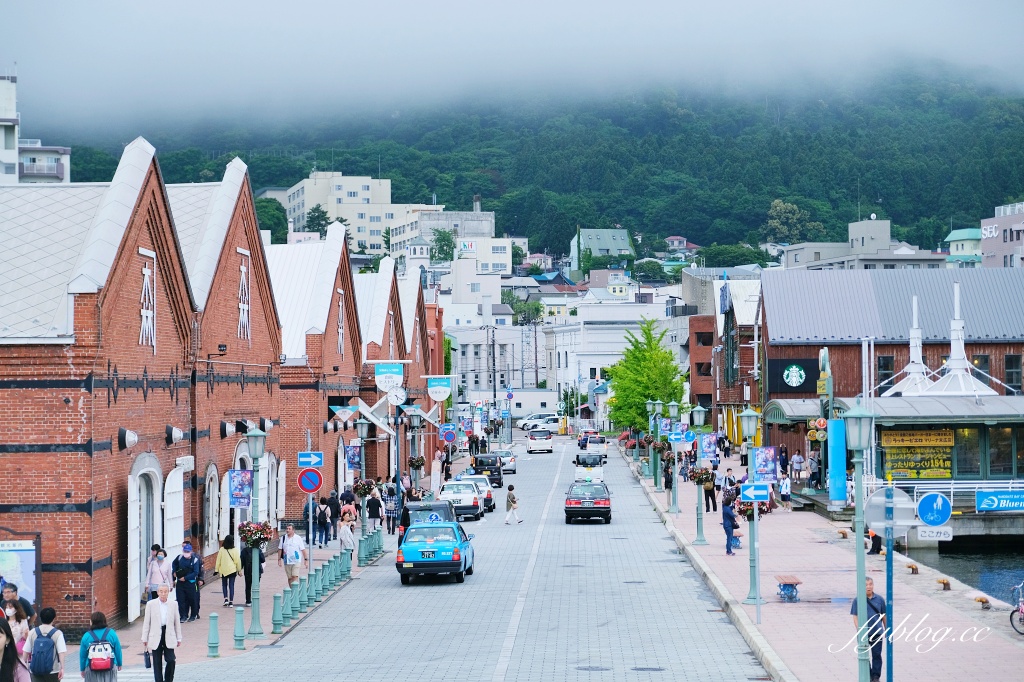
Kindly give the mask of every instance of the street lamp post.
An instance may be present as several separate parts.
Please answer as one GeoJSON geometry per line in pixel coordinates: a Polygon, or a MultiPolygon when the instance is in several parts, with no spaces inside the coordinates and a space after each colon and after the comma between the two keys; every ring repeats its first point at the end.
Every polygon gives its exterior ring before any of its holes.
{"type": "Polygon", "coordinates": [[[858,639],[857,653],[858,661],[858,682],[868,682],[870,677],[868,631],[867,625],[866,564],[864,538],[864,482],[863,477],[864,451],[871,447],[873,438],[873,415],[862,408],[858,399],[857,405],[843,415],[846,428],[847,447],[854,451],[855,520],[854,525],[856,548],[858,639]]]}
{"type": "MultiPolygon", "coordinates": [[[[370,422],[362,417],[355,422],[357,434],[360,440],[360,481],[365,480],[366,475],[365,471],[366,441],[368,437],[370,422]]],[[[365,535],[366,529],[366,506],[365,501],[360,506],[360,522],[361,532],[365,535]]]]}
{"type": "MultiPolygon", "coordinates": [[[[676,477],[678,462],[675,462],[671,468],[671,503],[669,509],[669,513],[679,513],[677,495],[677,487],[678,481],[676,477]]],[[[674,400],[667,405],[668,409],[669,415],[673,422],[679,417],[679,403],[674,400]]],[[[672,445],[673,451],[674,453],[674,445],[672,445]]]]}
{"type": "MultiPolygon", "coordinates": [[[[648,416],[648,430],[645,435],[650,435],[654,430],[654,401],[649,399],[645,404],[648,416]]],[[[651,467],[652,458],[651,451],[654,448],[647,448],[648,452],[647,468],[651,467]]],[[[639,438],[638,440],[638,447],[639,445],[639,438]]]]}
{"type": "MultiPolygon", "coordinates": [[[[248,454],[252,460],[253,474],[252,518],[254,522],[259,523],[259,480],[260,461],[264,453],[267,433],[257,428],[246,431],[248,454]]],[[[257,547],[255,552],[250,554],[250,561],[256,560],[257,565],[253,570],[253,583],[251,592],[252,602],[252,613],[250,627],[247,635],[249,639],[264,639],[265,635],[260,622],[259,604],[260,596],[260,583],[258,565],[260,548],[257,547]]]]}
{"type": "MultiPolygon", "coordinates": [[[[704,536],[703,524],[702,497],[702,488],[698,488],[696,498],[696,511],[697,525],[696,538],[693,543],[695,545],[707,545],[708,543],[704,536]]],[[[705,418],[707,410],[698,405],[691,412],[691,423],[697,427],[702,427],[705,422],[705,418]]],[[[698,454],[698,467],[700,463],[698,454]]]]}
{"type": "MultiPolygon", "coordinates": [[[[749,564],[750,570],[750,585],[747,598],[742,603],[751,604],[759,605],[765,602],[760,598],[759,587],[759,561],[758,526],[759,514],[758,503],[754,502],[753,521],[751,525],[750,554],[749,564]]],[[[751,438],[756,434],[759,415],[748,406],[739,416],[744,439],[751,438]]],[[[750,459],[748,455],[748,482],[757,482],[756,469],[751,476],[750,459]]]]}
{"type": "MultiPolygon", "coordinates": [[[[656,492],[663,492],[661,476],[661,468],[660,451],[652,447],[653,451],[653,456],[652,461],[654,472],[654,483],[656,492]]],[[[660,400],[654,401],[654,416],[656,432],[655,442],[659,443],[660,448],[661,429],[660,426],[660,418],[663,413],[664,403],[660,400]]]]}
{"type": "MultiPolygon", "coordinates": [[[[422,424],[422,415],[418,406],[413,406],[416,408],[409,413],[409,425],[412,431],[412,457],[420,457],[419,447],[419,442],[420,428],[422,424]]],[[[419,483],[419,478],[418,469],[411,467],[411,478],[413,487],[418,489],[419,483]]],[[[401,509],[401,500],[399,500],[399,512],[401,509]]]]}

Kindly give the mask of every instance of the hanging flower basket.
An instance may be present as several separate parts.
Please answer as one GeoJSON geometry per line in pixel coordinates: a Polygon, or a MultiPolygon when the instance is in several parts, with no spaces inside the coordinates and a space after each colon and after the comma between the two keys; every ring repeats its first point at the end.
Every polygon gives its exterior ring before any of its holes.
{"type": "Polygon", "coordinates": [[[643,442],[648,445],[649,445],[653,443],[655,439],[654,438],[654,437],[649,434],[645,436],[644,435],[643,442]]]}
{"type": "Polygon", "coordinates": [[[353,486],[353,492],[360,497],[368,497],[376,487],[375,483],[370,479],[366,479],[356,482],[353,486]]]}
{"type": "Polygon", "coordinates": [[[632,449],[637,447],[637,440],[635,439],[630,439],[626,441],[625,446],[628,449],[632,449]]]}
{"type": "Polygon", "coordinates": [[[273,529],[268,522],[257,523],[255,522],[244,522],[239,525],[238,529],[241,540],[247,547],[254,548],[263,548],[273,538],[273,529]]]}
{"type": "Polygon", "coordinates": [[[675,464],[676,460],[675,454],[670,452],[664,453],[661,459],[664,464],[673,465],[675,464]]]}
{"type": "Polygon", "coordinates": [[[772,511],[768,502],[756,502],[758,503],[738,501],[740,502],[735,502],[735,509],[736,513],[744,516],[749,520],[753,520],[754,509],[754,505],[757,505],[759,519],[772,511]]]}
{"type": "Polygon", "coordinates": [[[484,429],[484,433],[487,435],[492,435],[493,431],[492,427],[488,426],[487,425],[484,429]]]}
{"type": "Polygon", "coordinates": [[[422,469],[425,465],[426,461],[424,456],[414,456],[409,458],[409,464],[410,468],[415,469],[422,469]]]}
{"type": "Polygon", "coordinates": [[[621,442],[624,441],[628,440],[630,435],[628,431],[624,431],[618,436],[617,440],[621,442]]]}
{"type": "Polygon", "coordinates": [[[691,481],[700,486],[709,483],[713,486],[715,479],[715,473],[710,469],[706,467],[694,468],[690,470],[689,477],[691,481]]]}
{"type": "Polygon", "coordinates": [[[656,452],[660,453],[664,453],[668,451],[670,447],[668,443],[663,441],[656,441],[650,445],[656,452]]]}

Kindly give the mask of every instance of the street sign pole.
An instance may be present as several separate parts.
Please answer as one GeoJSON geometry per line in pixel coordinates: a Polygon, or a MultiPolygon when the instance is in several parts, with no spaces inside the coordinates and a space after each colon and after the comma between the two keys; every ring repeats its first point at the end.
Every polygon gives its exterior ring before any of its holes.
{"type": "MultiPolygon", "coordinates": [[[[885,532],[886,554],[886,625],[892,628],[893,620],[893,560],[894,528],[894,498],[892,477],[890,473],[885,490],[885,511],[886,515],[885,532]]],[[[892,637],[885,637],[886,645],[886,670],[887,682],[893,682],[893,648],[892,637]]]]}
{"type": "Polygon", "coordinates": [[[751,524],[750,573],[750,586],[747,597],[742,603],[756,606],[756,614],[757,624],[760,624],[760,605],[766,602],[760,597],[759,568],[759,543],[758,530],[759,512],[758,503],[762,501],[769,501],[768,483],[742,484],[740,500],[751,501],[753,505],[753,520],[751,524]]]}

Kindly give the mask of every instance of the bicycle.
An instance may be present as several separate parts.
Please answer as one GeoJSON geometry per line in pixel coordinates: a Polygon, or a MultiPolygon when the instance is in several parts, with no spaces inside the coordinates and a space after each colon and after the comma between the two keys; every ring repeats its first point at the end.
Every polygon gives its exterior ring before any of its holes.
{"type": "Polygon", "coordinates": [[[1010,590],[1011,601],[1015,593],[1017,597],[1017,606],[1013,608],[1010,614],[1011,625],[1018,634],[1024,635],[1024,581],[1010,590]]]}

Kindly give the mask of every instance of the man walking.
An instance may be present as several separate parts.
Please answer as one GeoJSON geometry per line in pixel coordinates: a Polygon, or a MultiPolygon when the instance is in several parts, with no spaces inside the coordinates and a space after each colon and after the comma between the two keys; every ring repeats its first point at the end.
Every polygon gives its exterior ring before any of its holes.
{"type": "Polygon", "coordinates": [[[791,461],[792,469],[792,475],[793,479],[799,481],[802,476],[802,471],[805,460],[800,450],[797,450],[791,461]]]}
{"type": "MultiPolygon", "coordinates": [[[[885,616],[886,608],[885,600],[879,595],[874,592],[873,578],[866,578],[867,616],[864,626],[867,630],[867,638],[871,651],[870,676],[871,682],[879,682],[882,668],[882,648],[885,641],[885,629],[887,625],[885,616]]],[[[857,598],[855,597],[852,604],[851,613],[856,627],[860,630],[857,608],[857,598]]]]}
{"type": "Polygon", "coordinates": [[[290,586],[298,581],[300,568],[308,562],[307,549],[301,537],[296,534],[293,524],[287,524],[286,529],[286,535],[281,539],[281,543],[278,564],[284,564],[285,572],[290,586]]]}
{"type": "Polygon", "coordinates": [[[813,488],[818,490],[820,478],[819,471],[820,463],[816,453],[812,452],[808,460],[809,474],[809,480],[808,485],[813,488]]]}
{"type": "Polygon", "coordinates": [[[512,516],[516,519],[517,523],[521,523],[524,521],[519,518],[517,511],[518,507],[518,501],[517,497],[514,493],[514,485],[509,484],[506,499],[506,511],[505,524],[509,526],[512,516]]]}
{"type": "Polygon", "coordinates": [[[175,581],[177,602],[181,622],[197,620],[199,609],[198,582],[201,571],[201,560],[193,554],[193,546],[189,543],[183,543],[182,552],[172,563],[172,570],[175,581]]]}
{"type": "Polygon", "coordinates": [[[331,513],[331,536],[327,540],[336,540],[338,537],[338,531],[341,514],[341,503],[338,494],[336,490],[332,490],[327,503],[331,513]]]}
{"type": "Polygon", "coordinates": [[[728,494],[723,497],[723,506],[722,508],[723,520],[722,524],[726,535],[726,547],[728,556],[733,556],[736,554],[732,551],[734,542],[734,531],[739,526],[732,506],[733,502],[732,494],[728,494]]]}
{"type": "Polygon", "coordinates": [[[30,630],[25,641],[24,650],[30,673],[32,682],[57,682],[63,678],[64,672],[64,662],[67,650],[66,642],[63,633],[52,625],[57,615],[53,608],[47,607],[40,610],[39,617],[41,624],[37,627],[30,630]]]}
{"type": "Polygon", "coordinates": [[[168,601],[169,589],[166,585],[159,585],[157,591],[158,598],[149,601],[146,605],[141,639],[143,650],[152,652],[152,661],[155,682],[173,682],[176,662],[176,649],[181,646],[182,634],[180,622],[175,616],[172,604],[168,601]],[[151,649],[151,644],[156,644],[151,649]]]}

